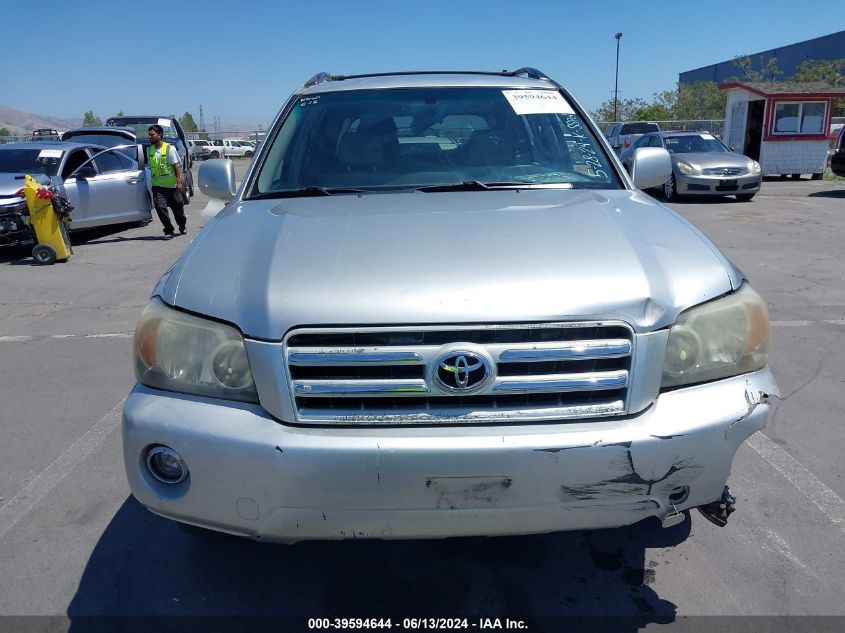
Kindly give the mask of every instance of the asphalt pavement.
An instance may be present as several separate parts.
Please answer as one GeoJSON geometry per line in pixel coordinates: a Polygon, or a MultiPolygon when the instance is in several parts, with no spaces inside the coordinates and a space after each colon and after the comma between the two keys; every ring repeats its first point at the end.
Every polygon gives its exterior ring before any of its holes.
{"type": "MultiPolygon", "coordinates": [[[[767,181],[753,202],[694,199],[670,205],[703,230],[746,274],[768,303],[774,327],[770,365],[782,391],[767,428],[739,450],[730,482],[739,504],[726,529],[717,528],[695,512],[683,525],[665,530],[651,520],[623,529],[519,537],[404,541],[352,541],[274,546],[228,537],[203,539],[183,533],[174,524],[149,513],[130,496],[123,469],[119,424],[121,405],[132,385],[131,340],[135,323],[154,284],[206,222],[201,212],[208,200],[198,191],[188,208],[188,235],[165,242],[157,219],[147,226],[122,226],[74,235],[71,261],[47,267],[33,265],[25,250],[0,250],[0,612],[0,630],[88,630],[103,622],[93,616],[156,616],[155,624],[192,622],[175,616],[287,616],[285,630],[308,630],[308,618],[378,618],[387,615],[469,618],[468,628],[485,628],[483,618],[528,622],[534,630],[565,630],[550,616],[631,616],[611,623],[614,631],[659,630],[844,630],[845,617],[806,619],[797,616],[845,616],[845,403],[845,264],[845,181],[767,181]],[[796,616],[765,619],[748,616],[796,616]]],[[[107,630],[128,630],[129,620],[120,620],[107,630]]],[[[203,620],[209,626],[231,621],[203,620]]]]}

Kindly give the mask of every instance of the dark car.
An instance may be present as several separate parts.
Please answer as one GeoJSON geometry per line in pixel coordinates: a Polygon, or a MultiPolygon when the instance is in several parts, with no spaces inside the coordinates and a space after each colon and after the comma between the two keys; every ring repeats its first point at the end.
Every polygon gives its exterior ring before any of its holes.
{"type": "Polygon", "coordinates": [[[54,140],[60,140],[60,135],[55,129],[47,128],[41,128],[33,130],[30,139],[31,141],[54,140]]]}
{"type": "Polygon", "coordinates": [[[110,117],[106,122],[106,127],[113,127],[128,128],[134,131],[138,143],[143,144],[145,153],[150,144],[148,137],[148,128],[152,125],[158,125],[162,127],[164,132],[164,142],[174,145],[182,161],[183,185],[183,203],[187,205],[194,194],[193,185],[193,178],[191,170],[192,162],[186,135],[181,125],[177,119],[170,117],[165,117],[154,115],[125,115],[121,116],[110,117]]]}
{"type": "Polygon", "coordinates": [[[843,127],[839,133],[835,147],[836,151],[831,160],[831,169],[835,175],[845,177],[845,127],[843,127]]]}

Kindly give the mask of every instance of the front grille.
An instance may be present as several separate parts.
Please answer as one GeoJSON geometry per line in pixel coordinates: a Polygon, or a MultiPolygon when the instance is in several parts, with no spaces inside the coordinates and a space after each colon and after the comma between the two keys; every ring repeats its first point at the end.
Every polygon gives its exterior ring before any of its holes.
{"type": "Polygon", "coordinates": [[[592,322],[477,326],[434,326],[430,327],[307,329],[293,331],[285,338],[285,359],[290,387],[296,407],[297,423],[319,425],[342,424],[389,425],[547,422],[620,415],[626,413],[634,344],[632,329],[622,323],[592,322]],[[444,383],[460,375],[457,358],[487,368],[465,374],[478,382],[473,385],[444,383]]]}
{"type": "Polygon", "coordinates": [[[706,168],[702,170],[702,175],[729,176],[734,176],[738,175],[743,174],[745,170],[741,168],[737,167],[717,167],[715,168],[706,168]]]}

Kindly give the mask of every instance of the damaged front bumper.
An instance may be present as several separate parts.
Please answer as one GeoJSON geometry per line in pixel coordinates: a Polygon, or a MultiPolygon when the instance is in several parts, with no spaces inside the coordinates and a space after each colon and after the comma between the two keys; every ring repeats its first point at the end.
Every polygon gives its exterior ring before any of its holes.
{"type": "Polygon", "coordinates": [[[130,486],[137,499],[153,512],[180,521],[254,538],[275,541],[358,538],[435,538],[453,536],[522,534],[622,526],[653,516],[663,520],[684,509],[709,503],[721,497],[737,449],[748,436],[767,425],[769,395],[777,395],[777,388],[767,367],[755,373],[663,393],[646,411],[623,419],[496,427],[343,428],[299,428],[278,423],[260,407],[162,392],[137,385],[126,401],[123,419],[124,458],[130,486]],[[164,484],[150,475],[145,457],[150,448],[164,444],[178,453],[190,473],[178,484],[164,484]]]}

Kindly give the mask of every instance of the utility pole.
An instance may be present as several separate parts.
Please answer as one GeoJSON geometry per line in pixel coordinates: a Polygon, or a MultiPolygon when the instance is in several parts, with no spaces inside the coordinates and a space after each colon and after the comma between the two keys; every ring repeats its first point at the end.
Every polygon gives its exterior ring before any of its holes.
{"type": "Polygon", "coordinates": [[[204,132],[206,131],[205,126],[203,107],[201,103],[199,106],[199,129],[204,132]]]}
{"type": "Polygon", "coordinates": [[[618,92],[619,56],[620,44],[621,38],[623,34],[620,32],[615,33],[615,38],[617,42],[616,53],[616,67],[615,78],[614,101],[614,123],[618,121],[618,114],[617,110],[618,106],[618,92]]]}

